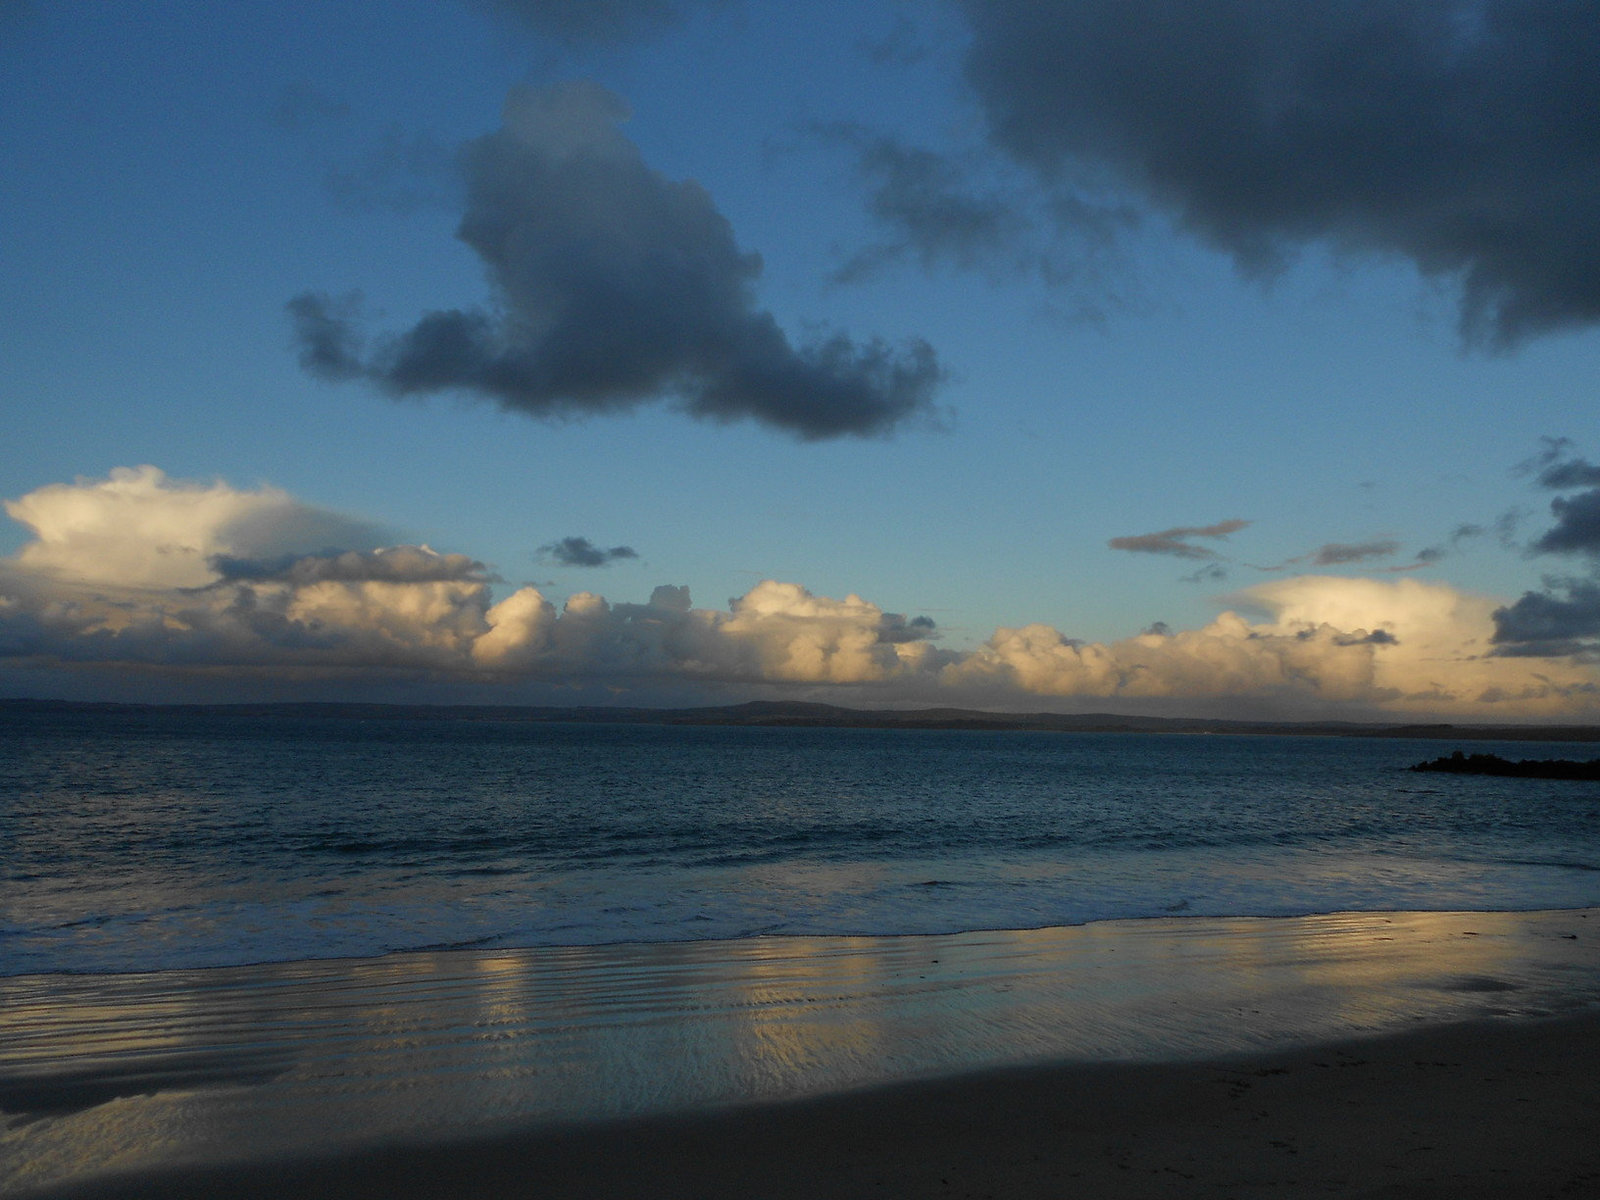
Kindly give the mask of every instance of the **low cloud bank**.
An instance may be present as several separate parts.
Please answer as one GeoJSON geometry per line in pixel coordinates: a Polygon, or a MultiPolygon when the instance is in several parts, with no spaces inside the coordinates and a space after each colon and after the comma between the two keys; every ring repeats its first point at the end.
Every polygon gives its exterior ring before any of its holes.
{"type": "Polygon", "coordinates": [[[375,528],[303,504],[279,491],[176,481],[147,466],[38,490],[5,506],[35,537],[15,557],[0,562],[0,660],[33,668],[95,663],[178,675],[199,670],[284,679],[411,677],[424,700],[430,682],[601,684],[623,698],[631,688],[667,681],[736,696],[740,688],[791,688],[848,702],[918,701],[1037,707],[1043,699],[1131,706],[1155,702],[1309,713],[1449,714],[1497,719],[1592,716],[1600,704],[1594,670],[1579,661],[1494,654],[1497,602],[1435,583],[1309,575],[1264,584],[1233,596],[1234,608],[1201,629],[1174,632],[1162,625],[1118,642],[1088,644],[1041,623],[999,630],[974,650],[942,647],[933,620],[894,613],[854,594],[836,600],[796,583],[765,580],[721,609],[695,607],[686,587],[657,586],[646,603],[619,603],[585,590],[558,607],[536,587],[522,586],[496,601],[491,570],[478,560],[421,546],[328,546],[328,537],[372,538],[375,528]]]}

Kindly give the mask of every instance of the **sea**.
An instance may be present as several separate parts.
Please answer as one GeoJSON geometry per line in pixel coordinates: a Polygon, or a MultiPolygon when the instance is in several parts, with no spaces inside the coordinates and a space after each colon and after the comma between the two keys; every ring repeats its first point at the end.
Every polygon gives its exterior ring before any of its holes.
{"type": "MultiPolygon", "coordinates": [[[[1411,773],[1406,767],[1462,746],[1436,740],[909,729],[687,726],[230,714],[223,710],[20,709],[0,714],[0,975],[126,973],[446,950],[726,941],[752,938],[927,935],[1072,926],[1111,920],[1180,917],[1271,917],[1345,912],[1550,910],[1600,906],[1600,783],[1411,773]]],[[[1468,742],[1467,749],[1515,758],[1591,758],[1592,744],[1468,742]]]]}
{"type": "MultiPolygon", "coordinates": [[[[361,1153],[380,1145],[438,1145],[541,1126],[764,1103],[1049,1062],[1220,1060],[1464,1020],[1536,1020],[1600,1008],[1600,783],[1410,773],[1407,766],[1459,748],[1436,740],[453,720],[0,705],[0,1196],[48,1197],[92,1179],[120,1177],[159,1195],[173,1171],[361,1153]]],[[[1471,742],[1467,749],[1510,757],[1592,758],[1590,744],[1471,742]]]]}

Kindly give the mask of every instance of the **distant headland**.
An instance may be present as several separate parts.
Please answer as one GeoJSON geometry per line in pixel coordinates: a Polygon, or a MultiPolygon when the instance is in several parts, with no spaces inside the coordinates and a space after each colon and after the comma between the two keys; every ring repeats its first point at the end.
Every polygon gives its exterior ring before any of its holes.
{"type": "Polygon", "coordinates": [[[757,701],[725,706],[678,708],[575,706],[454,705],[294,702],[218,704],[147,704],[0,698],[0,717],[14,712],[111,712],[257,718],[316,718],[359,720],[413,720],[844,728],[1051,731],[1087,733],[1144,733],[1591,742],[1600,742],[1600,725],[1503,725],[1321,721],[1275,721],[1139,716],[1106,713],[996,712],[946,707],[911,709],[860,709],[802,701],[757,701]]]}

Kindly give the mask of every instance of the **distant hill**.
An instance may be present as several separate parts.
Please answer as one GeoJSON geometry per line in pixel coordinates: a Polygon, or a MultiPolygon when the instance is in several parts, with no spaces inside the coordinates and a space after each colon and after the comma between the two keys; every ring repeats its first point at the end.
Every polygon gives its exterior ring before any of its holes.
{"type": "Polygon", "coordinates": [[[1600,741],[1600,727],[1589,725],[1486,725],[1441,723],[1285,722],[1131,716],[1108,713],[1075,714],[994,712],[946,707],[911,709],[860,709],[801,701],[755,701],[727,706],[680,708],[424,705],[302,702],[195,705],[152,705],[24,699],[0,700],[0,718],[9,712],[134,712],[249,717],[263,719],[312,716],[331,719],[613,723],[677,725],[1004,730],[1032,730],[1088,733],[1133,732],[1143,733],[1324,736],[1480,740],[1600,741]]]}

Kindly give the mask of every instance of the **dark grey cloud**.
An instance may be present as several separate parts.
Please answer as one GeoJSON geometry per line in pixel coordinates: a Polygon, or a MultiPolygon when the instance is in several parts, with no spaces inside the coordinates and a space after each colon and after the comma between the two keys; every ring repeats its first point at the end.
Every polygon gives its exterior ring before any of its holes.
{"type": "Polygon", "coordinates": [[[347,551],[329,550],[313,555],[283,555],[267,558],[215,555],[208,562],[223,584],[237,582],[286,582],[300,587],[324,581],[417,583],[424,582],[494,582],[496,578],[483,563],[462,554],[441,554],[420,546],[399,546],[367,551],[347,551]]]}
{"type": "Polygon", "coordinates": [[[291,299],[286,306],[291,322],[301,367],[310,374],[328,381],[343,381],[361,377],[366,371],[362,358],[365,347],[356,325],[361,301],[359,294],[335,299],[324,294],[306,293],[291,299]]]}
{"type": "Polygon", "coordinates": [[[1530,554],[1588,555],[1591,560],[1589,578],[1545,578],[1543,591],[1527,591],[1513,605],[1494,611],[1496,654],[1522,656],[1576,656],[1588,659],[1600,658],[1600,539],[1600,487],[1589,486],[1600,481],[1600,470],[1575,454],[1571,439],[1546,437],[1542,453],[1519,466],[1519,473],[1535,475],[1537,484],[1555,490],[1589,487],[1570,496],[1557,496],[1550,502],[1555,524],[1527,548],[1530,554]]]}
{"type": "Polygon", "coordinates": [[[1575,454],[1573,440],[1563,437],[1545,437],[1543,452],[1518,466],[1518,473],[1535,475],[1539,486],[1558,491],[1588,488],[1575,496],[1554,498],[1550,503],[1556,524],[1528,548],[1533,553],[1583,553],[1600,555],[1600,486],[1600,468],[1575,454]]]}
{"type": "Polygon", "coordinates": [[[1539,454],[1519,464],[1514,470],[1515,474],[1534,475],[1539,485],[1551,490],[1570,490],[1575,488],[1600,486],[1600,466],[1593,465],[1575,453],[1575,443],[1568,437],[1547,437],[1540,439],[1544,447],[1539,454]]]}
{"type": "Polygon", "coordinates": [[[1322,566],[1339,565],[1365,561],[1372,559],[1390,556],[1398,551],[1399,543],[1392,540],[1380,540],[1356,544],[1330,543],[1324,545],[1307,557],[1313,565],[1322,566]]]}
{"type": "Polygon", "coordinates": [[[1582,553],[1600,554],[1600,485],[1600,469],[1575,453],[1575,444],[1567,437],[1544,437],[1542,452],[1516,466],[1514,474],[1533,475],[1538,486],[1557,491],[1569,491],[1581,488],[1590,489],[1570,497],[1557,497],[1551,501],[1551,510],[1556,520],[1554,526],[1528,547],[1530,553],[1582,553]]]}
{"type": "Polygon", "coordinates": [[[1340,646],[1363,645],[1398,645],[1398,639],[1388,631],[1381,628],[1370,632],[1361,631],[1355,633],[1334,635],[1332,639],[1334,644],[1340,646]]]}
{"type": "Polygon", "coordinates": [[[1551,509],[1556,519],[1555,525],[1536,541],[1531,548],[1535,553],[1577,553],[1600,554],[1600,487],[1569,497],[1558,497],[1552,500],[1551,509]]]}
{"type": "Polygon", "coordinates": [[[694,8],[717,6],[720,0],[470,0],[474,7],[497,14],[541,36],[553,38],[571,44],[614,44],[647,39],[679,25],[694,8]]]}
{"type": "Polygon", "coordinates": [[[1600,634],[1600,584],[1593,580],[1547,580],[1545,592],[1527,592],[1513,604],[1493,612],[1495,631],[1493,638],[1497,654],[1515,656],[1559,656],[1594,653],[1600,634]]]}
{"type": "Polygon", "coordinates": [[[938,637],[936,621],[924,615],[907,619],[903,614],[886,612],[881,617],[877,638],[880,643],[899,644],[933,639],[938,637]]]}
{"type": "Polygon", "coordinates": [[[590,568],[605,566],[616,560],[639,558],[637,552],[629,546],[621,545],[607,549],[596,545],[587,538],[580,536],[569,536],[539,547],[538,554],[562,566],[590,568]]]}
{"type": "Polygon", "coordinates": [[[1600,467],[1581,459],[1572,459],[1552,464],[1540,473],[1538,481],[1542,486],[1554,490],[1566,490],[1579,487],[1589,487],[1600,485],[1600,467]]]}
{"type": "Polygon", "coordinates": [[[1147,534],[1111,538],[1107,544],[1113,549],[1135,552],[1167,555],[1189,559],[1212,559],[1218,557],[1217,552],[1211,548],[1194,544],[1191,539],[1198,537],[1221,539],[1248,526],[1250,521],[1232,519],[1203,527],[1179,527],[1147,534]]]}
{"type": "Polygon", "coordinates": [[[466,144],[459,157],[468,197],[458,236],[484,260],[494,296],[490,307],[428,312],[409,330],[365,346],[352,310],[322,294],[305,293],[288,304],[304,367],[325,379],[367,378],[395,397],[457,389],[490,397],[506,409],[551,419],[624,410],[674,395],[690,415],[720,421],[754,419],[805,439],[879,435],[932,412],[932,396],[944,374],[930,345],[918,339],[896,350],[878,339],[859,344],[839,333],[796,348],[753,296],[761,259],[740,249],[708,194],[692,181],[672,182],[649,167],[618,127],[628,112],[621,99],[597,85],[577,83],[511,93],[502,130],[466,144]]]}
{"type": "Polygon", "coordinates": [[[1593,48],[1600,43],[1600,5],[1588,0],[1375,0],[1285,4],[1275,0],[962,0],[974,37],[966,69],[998,145],[1063,192],[1109,175],[1176,216],[1187,229],[1224,250],[1247,272],[1271,272],[1307,241],[1403,255],[1425,273],[1460,281],[1463,336],[1496,345],[1600,319],[1600,81],[1593,48]]]}

